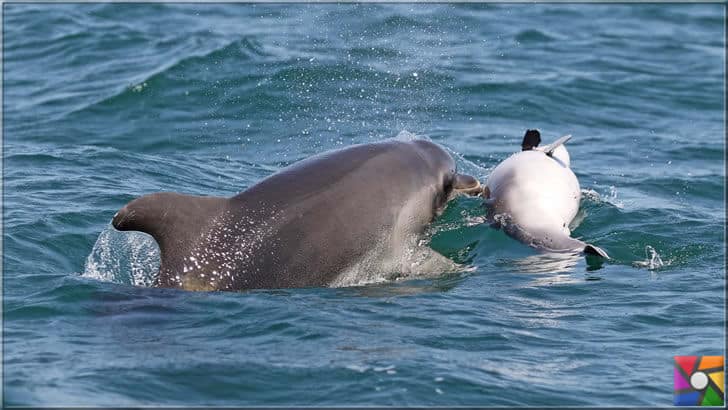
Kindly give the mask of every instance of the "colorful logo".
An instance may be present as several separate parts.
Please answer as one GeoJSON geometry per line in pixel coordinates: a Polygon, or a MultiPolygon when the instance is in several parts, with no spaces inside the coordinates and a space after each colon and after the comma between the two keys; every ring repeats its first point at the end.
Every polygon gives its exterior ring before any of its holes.
{"type": "Polygon", "coordinates": [[[674,379],[674,406],[724,406],[724,356],[675,356],[674,379]]]}

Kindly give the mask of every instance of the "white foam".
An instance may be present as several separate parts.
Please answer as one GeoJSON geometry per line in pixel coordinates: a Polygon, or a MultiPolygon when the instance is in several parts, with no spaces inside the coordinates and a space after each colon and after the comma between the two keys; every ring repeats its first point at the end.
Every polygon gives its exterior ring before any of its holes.
{"type": "Polygon", "coordinates": [[[582,189],[581,192],[583,199],[589,200],[598,204],[601,203],[606,203],[614,206],[620,209],[624,209],[624,202],[618,198],[618,192],[616,186],[610,186],[608,194],[602,195],[592,189],[582,189]]]}
{"type": "Polygon", "coordinates": [[[403,130],[398,133],[398,135],[393,139],[403,141],[412,141],[418,139],[425,139],[429,140],[429,138],[426,138],[413,133],[406,130],[403,130]]]}

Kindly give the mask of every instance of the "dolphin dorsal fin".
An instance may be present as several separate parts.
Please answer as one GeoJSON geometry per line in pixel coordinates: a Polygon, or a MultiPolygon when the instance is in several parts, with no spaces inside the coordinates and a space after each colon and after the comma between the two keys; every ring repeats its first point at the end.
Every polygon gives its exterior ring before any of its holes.
{"type": "Polygon", "coordinates": [[[571,139],[572,135],[570,134],[561,137],[552,143],[541,148],[539,149],[541,150],[548,155],[551,156],[556,149],[560,146],[564,144],[571,139]]]}
{"type": "MultiPolygon", "coordinates": [[[[115,229],[122,231],[139,231],[151,235],[159,245],[161,260],[160,272],[165,271],[177,272],[182,271],[182,264],[181,255],[186,255],[189,247],[201,238],[211,221],[211,216],[219,214],[227,204],[226,198],[196,196],[167,192],[161,192],[142,196],[128,203],[113,217],[112,224],[115,229]]],[[[163,283],[169,278],[161,278],[157,279],[163,283]]]]}

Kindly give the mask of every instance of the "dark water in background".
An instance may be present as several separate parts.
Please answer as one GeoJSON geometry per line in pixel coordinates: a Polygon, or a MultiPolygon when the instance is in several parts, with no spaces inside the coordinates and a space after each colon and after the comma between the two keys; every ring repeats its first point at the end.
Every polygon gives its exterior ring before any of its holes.
{"type": "Polygon", "coordinates": [[[3,242],[3,380],[5,404],[60,405],[226,404],[377,405],[670,405],[673,354],[724,354],[724,32],[722,5],[568,5],[546,4],[460,5],[4,5],[3,242]],[[478,223],[480,211],[475,200],[458,200],[432,228],[431,246],[473,270],[446,277],[348,288],[220,293],[195,293],[130,286],[154,264],[143,241],[114,238],[107,225],[117,209],[136,196],[162,190],[229,196],[290,163],[330,148],[392,137],[404,130],[431,138],[462,155],[458,165],[484,179],[495,165],[517,149],[524,129],[538,127],[547,141],[570,132],[572,165],[583,187],[582,222],[573,233],[608,250],[614,261],[592,270],[582,259],[563,262],[541,255],[478,223]]]}

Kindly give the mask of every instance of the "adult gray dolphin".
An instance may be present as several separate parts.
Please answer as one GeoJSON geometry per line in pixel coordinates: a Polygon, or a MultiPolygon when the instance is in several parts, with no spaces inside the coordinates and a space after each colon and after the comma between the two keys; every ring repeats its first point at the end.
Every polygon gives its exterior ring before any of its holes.
{"type": "Polygon", "coordinates": [[[538,147],[541,135],[535,130],[529,130],[524,137],[522,151],[514,154],[499,164],[490,174],[483,189],[483,193],[488,209],[488,218],[495,227],[503,229],[507,234],[526,244],[541,250],[561,252],[568,251],[577,251],[609,258],[604,250],[570,236],[569,225],[579,210],[581,194],[578,181],[570,166],[570,157],[564,145],[572,136],[566,136],[545,147],[538,147]]]}
{"type": "Polygon", "coordinates": [[[344,272],[376,251],[384,255],[396,255],[408,239],[423,232],[425,227],[457,192],[476,194],[480,192],[479,182],[475,178],[457,173],[454,159],[440,146],[425,140],[389,140],[382,142],[358,145],[321,154],[296,163],[270,176],[231,198],[196,196],[173,193],[156,193],[143,196],[128,203],[114,217],[112,223],[117,230],[146,232],[155,239],[160,248],[161,264],[155,286],[194,290],[237,290],[257,288],[285,288],[330,285],[344,272]]]}

